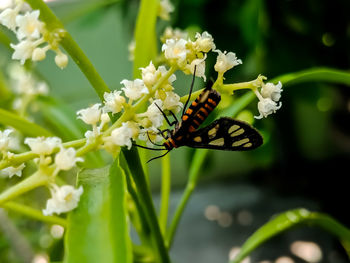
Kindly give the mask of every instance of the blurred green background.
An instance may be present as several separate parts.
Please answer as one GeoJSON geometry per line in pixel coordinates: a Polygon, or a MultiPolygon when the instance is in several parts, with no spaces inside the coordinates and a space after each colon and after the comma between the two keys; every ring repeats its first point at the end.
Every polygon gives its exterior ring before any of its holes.
{"type": "MultiPolygon", "coordinates": [[[[261,219],[263,224],[275,212],[308,204],[312,208],[328,213],[350,227],[348,183],[350,154],[350,91],[348,86],[311,82],[285,88],[282,94],[282,109],[266,119],[255,121],[254,125],[264,134],[265,144],[256,151],[244,153],[211,151],[202,169],[201,186],[208,189],[217,187],[219,196],[221,185],[243,185],[247,187],[243,195],[254,196],[255,191],[266,197],[266,192],[270,198],[255,198],[255,202],[262,203],[270,213],[261,219]]],[[[286,73],[322,66],[348,70],[350,65],[350,0],[306,0],[302,1],[292,0],[277,1],[265,0],[188,0],[184,1],[172,1],[176,8],[169,22],[160,21],[158,25],[159,33],[168,25],[192,32],[208,31],[213,36],[218,50],[234,51],[244,64],[225,74],[227,83],[249,81],[262,74],[270,79],[286,73]]],[[[68,30],[93,63],[111,89],[120,89],[120,80],[132,78],[132,63],[128,59],[128,44],[132,41],[138,1],[63,0],[48,3],[64,22],[68,30]]],[[[57,69],[51,53],[49,58],[37,64],[38,71],[50,84],[51,95],[69,105],[73,117],[75,111],[98,101],[96,94],[72,60],[66,70],[57,69]]],[[[186,182],[192,150],[184,147],[171,152],[173,179],[173,188],[175,195],[181,190],[186,182]]],[[[155,193],[159,187],[160,179],[159,160],[150,163],[150,176],[155,193]]],[[[191,77],[178,74],[175,86],[179,94],[186,94],[190,85],[191,77]]],[[[1,45],[1,66],[3,70],[10,61],[11,52],[1,45]]],[[[207,64],[207,78],[216,76],[214,71],[215,55],[210,55],[207,64]]],[[[253,115],[257,115],[257,99],[248,108],[253,115]]],[[[336,241],[329,237],[330,243],[339,253],[343,253],[336,241]]],[[[202,81],[196,81],[196,88],[202,87],[202,81]]],[[[231,198],[228,193],[221,198],[231,198]]],[[[344,262],[324,260],[319,262],[344,262]]],[[[249,237],[249,230],[244,237],[249,237]]],[[[233,202],[238,201],[232,197],[233,202]]]]}

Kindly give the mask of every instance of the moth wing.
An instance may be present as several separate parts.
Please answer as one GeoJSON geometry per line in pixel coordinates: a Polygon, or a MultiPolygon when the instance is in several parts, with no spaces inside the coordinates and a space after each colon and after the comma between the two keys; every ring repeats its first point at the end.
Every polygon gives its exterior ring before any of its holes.
{"type": "Polygon", "coordinates": [[[254,149],[258,147],[263,143],[263,139],[259,132],[253,127],[247,123],[227,117],[224,117],[216,120],[207,126],[195,131],[190,134],[188,139],[185,145],[190,147],[197,148],[203,148],[223,150],[236,151],[243,151],[250,150],[254,149]]]}

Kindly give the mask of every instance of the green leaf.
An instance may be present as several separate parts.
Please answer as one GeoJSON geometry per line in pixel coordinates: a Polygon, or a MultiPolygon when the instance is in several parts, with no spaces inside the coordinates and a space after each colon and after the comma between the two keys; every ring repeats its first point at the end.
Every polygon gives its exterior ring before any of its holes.
{"type": "Polygon", "coordinates": [[[350,230],[345,227],[334,219],[328,215],[314,212],[310,212],[305,209],[295,209],[280,214],[257,230],[245,243],[239,253],[231,263],[239,263],[254,250],[268,240],[276,235],[288,230],[293,227],[301,225],[306,225],[319,227],[334,235],[339,238],[347,252],[350,256],[350,230]]]}
{"type": "Polygon", "coordinates": [[[155,58],[157,54],[156,22],[159,5],[159,0],[142,0],[140,6],[136,23],[135,34],[135,40],[134,63],[133,74],[134,78],[140,77],[140,72],[139,68],[147,66],[151,60],[155,58]]]}
{"type": "Polygon", "coordinates": [[[52,133],[48,131],[42,127],[23,118],[13,113],[3,109],[0,109],[0,123],[4,125],[13,127],[14,128],[19,131],[26,136],[31,136],[35,137],[40,136],[52,136],[52,133]]]}
{"type": "Polygon", "coordinates": [[[132,262],[132,249],[128,231],[126,197],[126,188],[124,171],[120,168],[118,159],[110,166],[98,169],[85,170],[78,175],[78,184],[83,186],[84,192],[79,203],[78,208],[72,211],[68,218],[68,227],[65,239],[65,263],[74,263],[78,262],[91,263],[99,262],[110,263],[118,262],[123,263],[127,263],[132,262]]]}

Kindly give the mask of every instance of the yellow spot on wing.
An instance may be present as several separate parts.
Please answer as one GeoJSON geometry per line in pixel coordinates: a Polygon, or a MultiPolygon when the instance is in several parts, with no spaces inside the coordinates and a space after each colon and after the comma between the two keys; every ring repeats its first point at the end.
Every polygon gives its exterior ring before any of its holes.
{"type": "Polygon", "coordinates": [[[201,103],[205,102],[207,99],[210,91],[208,90],[203,93],[202,94],[199,101],[201,103]]]}
{"type": "Polygon", "coordinates": [[[233,125],[229,128],[228,133],[230,134],[240,128],[240,126],[235,124],[233,125]]]}
{"type": "Polygon", "coordinates": [[[243,147],[248,148],[252,146],[252,143],[245,143],[247,144],[243,145],[243,147]]]}
{"type": "Polygon", "coordinates": [[[197,142],[201,142],[202,140],[203,139],[199,136],[198,136],[194,138],[194,141],[197,142]]]}
{"type": "Polygon", "coordinates": [[[249,138],[244,138],[244,139],[237,141],[236,141],[232,143],[232,147],[236,147],[241,146],[241,145],[249,142],[249,138]]]}
{"type": "Polygon", "coordinates": [[[218,129],[219,129],[219,124],[216,125],[216,126],[208,131],[208,135],[209,139],[211,139],[215,137],[218,129]]]}
{"type": "Polygon", "coordinates": [[[224,144],[224,138],[220,138],[209,142],[209,145],[219,146],[223,146],[224,144]]]}
{"type": "Polygon", "coordinates": [[[231,137],[234,137],[240,135],[244,133],[244,129],[242,128],[240,128],[240,129],[230,134],[231,137]]]}

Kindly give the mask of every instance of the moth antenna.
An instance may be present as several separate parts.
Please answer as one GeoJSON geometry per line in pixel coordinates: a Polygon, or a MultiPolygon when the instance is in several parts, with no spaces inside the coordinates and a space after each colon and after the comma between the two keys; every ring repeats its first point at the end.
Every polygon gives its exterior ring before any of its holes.
{"type": "Polygon", "coordinates": [[[132,145],[137,147],[150,150],[161,151],[166,150],[166,148],[160,149],[148,147],[144,146],[134,143],[132,145]]]}
{"type": "Polygon", "coordinates": [[[196,65],[194,68],[194,72],[192,81],[189,94],[186,102],[183,108],[182,115],[183,116],[186,110],[186,108],[190,100],[194,84],[196,71],[196,65]]]}
{"type": "Polygon", "coordinates": [[[163,157],[171,151],[168,150],[165,154],[155,157],[147,161],[147,163],[151,162],[153,160],[163,157]]]}

